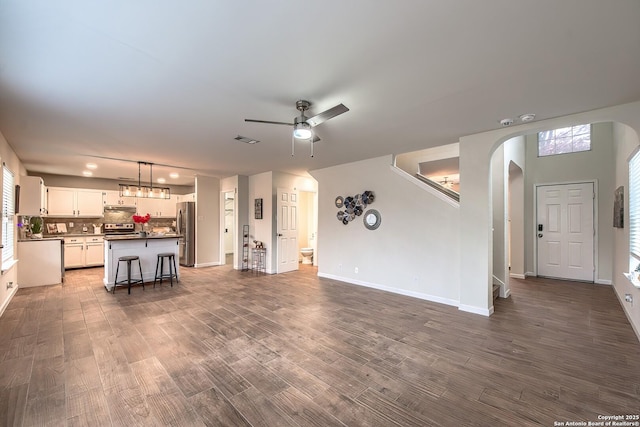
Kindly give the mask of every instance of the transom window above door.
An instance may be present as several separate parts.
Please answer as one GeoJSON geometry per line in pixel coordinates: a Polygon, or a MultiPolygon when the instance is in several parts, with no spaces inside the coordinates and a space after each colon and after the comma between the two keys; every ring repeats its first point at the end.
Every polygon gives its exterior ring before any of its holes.
{"type": "Polygon", "coordinates": [[[591,124],[583,124],[574,126],[544,131],[538,133],[538,157],[587,151],[591,150],[591,124]]]}

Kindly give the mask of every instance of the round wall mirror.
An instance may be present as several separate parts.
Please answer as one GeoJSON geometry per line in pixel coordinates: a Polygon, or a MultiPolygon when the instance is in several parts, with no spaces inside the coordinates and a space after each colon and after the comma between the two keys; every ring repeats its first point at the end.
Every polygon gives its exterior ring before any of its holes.
{"type": "Polygon", "coordinates": [[[375,230],[380,226],[381,220],[381,215],[377,210],[373,209],[368,209],[363,215],[363,221],[366,228],[370,230],[375,230]]]}

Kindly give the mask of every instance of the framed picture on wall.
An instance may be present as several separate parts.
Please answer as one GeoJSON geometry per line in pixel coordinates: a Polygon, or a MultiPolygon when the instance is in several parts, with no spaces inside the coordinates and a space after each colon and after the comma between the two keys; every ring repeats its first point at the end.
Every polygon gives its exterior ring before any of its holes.
{"type": "Polygon", "coordinates": [[[259,198],[255,199],[255,219],[262,219],[263,217],[262,204],[263,200],[262,198],[259,198]]]}
{"type": "Polygon", "coordinates": [[[614,197],[614,205],[613,226],[616,228],[624,228],[624,187],[620,186],[615,190],[614,197]]]}

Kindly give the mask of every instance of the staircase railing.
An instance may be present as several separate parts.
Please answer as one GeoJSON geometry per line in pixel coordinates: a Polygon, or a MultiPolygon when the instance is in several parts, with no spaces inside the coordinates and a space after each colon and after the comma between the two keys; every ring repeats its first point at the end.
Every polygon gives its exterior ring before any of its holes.
{"type": "Polygon", "coordinates": [[[421,181],[425,183],[436,190],[442,193],[456,201],[459,202],[460,198],[460,194],[453,190],[444,186],[439,183],[428,178],[420,174],[414,175],[421,181]]]}

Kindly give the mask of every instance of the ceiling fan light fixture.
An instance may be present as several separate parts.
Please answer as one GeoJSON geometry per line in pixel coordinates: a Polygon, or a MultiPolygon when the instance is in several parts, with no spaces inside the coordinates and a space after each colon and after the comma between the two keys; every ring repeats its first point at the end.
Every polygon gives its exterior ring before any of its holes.
{"type": "Polygon", "coordinates": [[[309,124],[305,122],[298,122],[300,123],[296,123],[294,127],[293,136],[298,139],[310,139],[312,136],[311,128],[309,124]]]}

